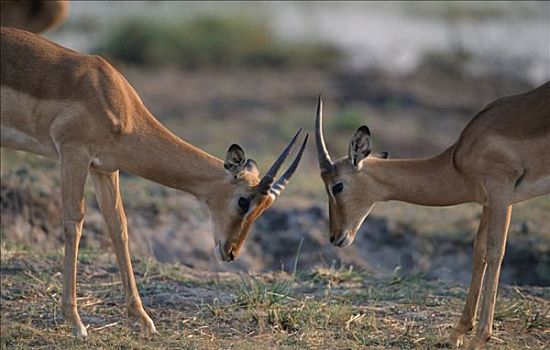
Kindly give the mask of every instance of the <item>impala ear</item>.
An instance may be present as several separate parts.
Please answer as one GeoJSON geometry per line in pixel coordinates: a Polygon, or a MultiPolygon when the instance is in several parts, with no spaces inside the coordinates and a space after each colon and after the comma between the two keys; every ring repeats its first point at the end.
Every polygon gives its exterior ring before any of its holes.
{"type": "Polygon", "coordinates": [[[248,159],[246,162],[246,170],[256,175],[257,176],[259,176],[260,173],[258,165],[253,159],[248,159]]]}
{"type": "Polygon", "coordinates": [[[238,177],[242,173],[246,166],[246,159],[244,151],[240,146],[236,144],[232,144],[227,151],[224,164],[224,168],[230,172],[233,176],[238,177]]]}
{"type": "Polygon", "coordinates": [[[366,125],[362,125],[364,126],[359,127],[351,139],[349,145],[348,155],[350,164],[358,169],[362,168],[361,167],[361,161],[367,157],[371,152],[370,131],[366,125]]]}

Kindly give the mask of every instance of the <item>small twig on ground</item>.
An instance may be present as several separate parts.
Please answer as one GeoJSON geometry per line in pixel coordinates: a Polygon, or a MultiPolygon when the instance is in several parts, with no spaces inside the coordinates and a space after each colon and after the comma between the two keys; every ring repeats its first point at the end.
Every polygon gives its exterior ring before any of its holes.
{"type": "Polygon", "coordinates": [[[98,331],[115,326],[119,324],[121,322],[114,322],[112,323],[95,328],[93,328],[93,331],[98,331]]]}
{"type": "Polygon", "coordinates": [[[31,273],[27,271],[23,271],[23,274],[43,284],[45,284],[45,282],[32,274],[31,273]]]}

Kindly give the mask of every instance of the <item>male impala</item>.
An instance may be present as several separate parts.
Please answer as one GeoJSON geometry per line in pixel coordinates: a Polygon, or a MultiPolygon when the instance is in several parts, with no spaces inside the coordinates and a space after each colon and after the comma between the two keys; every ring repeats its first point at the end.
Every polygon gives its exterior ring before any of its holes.
{"type": "Polygon", "coordinates": [[[65,239],[64,281],[62,308],[75,336],[86,336],[87,332],[77,312],[76,297],[76,277],[77,255],[84,214],[83,192],[87,174],[91,175],[100,209],[106,221],[116,253],[129,314],[141,324],[142,333],[146,336],[156,332],[152,321],[143,308],[135,283],[128,246],[127,224],[119,187],[119,170],[123,169],[161,184],[190,193],[206,204],[210,212],[217,255],[225,261],[232,261],[237,257],[251,225],[277,198],[298,166],[307,141],[306,137],[295,159],[285,173],[275,182],[275,176],[297,139],[298,133],[260,181],[257,164],[251,159],[246,159],[243,149],[235,144],[230,146],[224,162],[181,140],[158,122],[143,104],[138,95],[121,74],[100,57],[85,55],[66,49],[34,34],[12,28],[1,28],[1,146],[27,151],[60,160],[65,239]]]}
{"type": "Polygon", "coordinates": [[[0,1],[0,22],[1,26],[14,27],[30,31],[36,33],[41,33],[54,28],[61,24],[67,17],[69,10],[69,2],[61,0],[34,0],[30,1],[14,0],[0,1]]]}
{"type": "Polygon", "coordinates": [[[398,200],[420,205],[445,206],[468,202],[475,202],[483,205],[483,213],[474,243],[472,280],[461,319],[450,336],[450,343],[457,347],[462,345],[465,333],[473,329],[480,292],[483,283],[483,296],[477,333],[469,345],[469,349],[478,349],[484,346],[491,336],[497,287],[511,212],[512,204],[538,196],[550,193],[550,81],[528,93],[498,99],[479,112],[465,128],[456,143],[438,155],[422,159],[405,159],[387,160],[387,153],[375,155],[371,154],[371,141],[369,129],[364,125],[359,128],[350,140],[348,156],[332,162],[324,142],[322,130],[322,103],[319,97],[316,121],[316,143],[321,176],[329,196],[330,240],[335,246],[344,247],[351,244],[359,227],[377,201],[398,200]]]}

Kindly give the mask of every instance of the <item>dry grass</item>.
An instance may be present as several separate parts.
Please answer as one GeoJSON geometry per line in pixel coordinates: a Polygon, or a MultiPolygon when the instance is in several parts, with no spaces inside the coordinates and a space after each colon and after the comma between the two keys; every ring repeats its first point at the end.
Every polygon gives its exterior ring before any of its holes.
{"type": "MultiPolygon", "coordinates": [[[[398,274],[381,280],[350,268],[319,268],[293,275],[278,272],[251,276],[228,273],[211,273],[189,269],[179,265],[163,265],[149,259],[134,261],[138,285],[146,307],[155,321],[161,335],[150,339],[140,339],[135,326],[128,324],[125,314],[117,270],[113,257],[96,251],[83,250],[80,257],[78,291],[81,314],[90,334],[86,340],[72,339],[59,309],[62,259],[60,253],[46,254],[3,245],[2,249],[1,272],[1,348],[6,349],[40,348],[157,349],[250,349],[269,348],[292,349],[318,348],[329,349],[435,349],[459,317],[467,286],[444,282],[425,281],[420,277],[403,277],[398,274]]],[[[541,349],[550,342],[550,288],[517,288],[505,286],[500,289],[497,306],[494,338],[489,349],[541,349]]]]}

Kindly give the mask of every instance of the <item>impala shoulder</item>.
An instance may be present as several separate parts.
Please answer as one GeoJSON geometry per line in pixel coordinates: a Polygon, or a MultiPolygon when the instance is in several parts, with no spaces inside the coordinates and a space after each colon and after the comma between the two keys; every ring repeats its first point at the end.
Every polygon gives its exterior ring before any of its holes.
{"type": "Polygon", "coordinates": [[[86,103],[92,111],[97,111],[110,122],[112,133],[129,133],[132,129],[132,121],[135,116],[140,113],[140,109],[144,108],[138,95],[122,75],[110,63],[100,56],[94,55],[89,55],[82,61],[80,70],[83,72],[80,85],[82,89],[87,91],[90,98],[86,103]]]}

